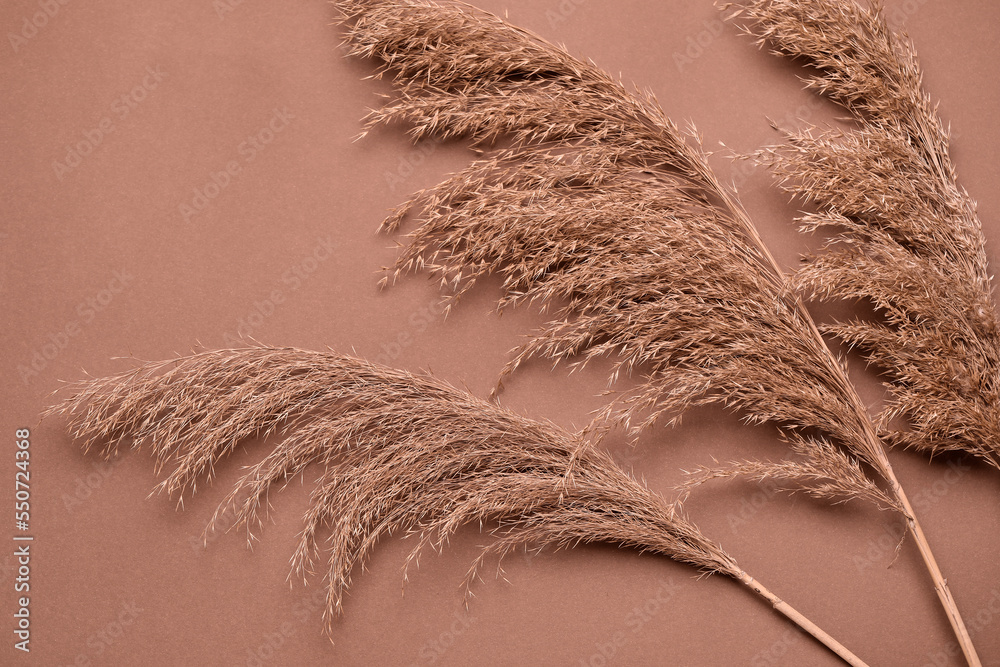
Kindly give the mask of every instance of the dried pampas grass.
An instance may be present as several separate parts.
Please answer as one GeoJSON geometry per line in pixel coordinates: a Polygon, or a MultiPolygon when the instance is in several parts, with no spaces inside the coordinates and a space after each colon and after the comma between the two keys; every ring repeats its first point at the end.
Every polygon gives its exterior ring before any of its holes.
{"type": "Polygon", "coordinates": [[[581,61],[540,37],[463,3],[405,0],[337,2],[353,20],[347,39],[351,55],[381,59],[400,95],[369,116],[368,125],[408,124],[412,138],[466,136],[484,148],[484,156],[440,185],[418,193],[383,222],[383,231],[394,231],[410,215],[420,220],[387,281],[411,271],[428,271],[459,296],[488,273],[503,278],[501,308],[522,302],[565,303],[514,355],[503,376],[531,358],[584,363],[597,356],[616,355],[611,381],[622,371],[645,371],[638,388],[602,414],[640,430],[658,419],[675,420],[691,405],[716,402],[741,410],[748,422],[775,422],[785,430],[803,461],[735,463],[722,470],[701,470],[696,481],[737,474],[778,479],[836,501],[861,497],[905,515],[945,611],[971,663],[975,655],[968,633],[865,405],[762,241],[735,194],[716,179],[694,130],[683,132],[671,122],[650,94],[631,91],[592,63],[581,61]],[[501,136],[511,144],[507,149],[489,149],[501,136]]]}
{"type": "MultiPolygon", "coordinates": [[[[649,96],[632,93],[593,64],[581,62],[561,49],[498,18],[459,3],[401,2],[340,3],[360,13],[348,34],[352,55],[379,57],[393,72],[402,97],[370,115],[369,125],[400,121],[411,125],[412,136],[469,136],[481,141],[502,135],[515,137],[515,147],[490,153],[434,188],[417,194],[382,223],[382,231],[394,231],[409,213],[421,218],[387,281],[420,269],[440,277],[452,303],[488,273],[503,277],[501,308],[523,302],[566,303],[513,357],[502,377],[533,357],[583,364],[594,357],[618,355],[613,375],[642,368],[647,374],[638,390],[609,407],[604,416],[632,425],[633,434],[659,419],[676,420],[689,406],[717,401],[742,410],[751,422],[775,421],[797,431],[816,430],[823,436],[800,436],[799,444],[838,486],[820,485],[816,494],[863,496],[886,506],[900,507],[860,471],[859,460],[882,472],[884,455],[854,389],[792,294],[734,194],[717,180],[696,137],[677,128],[649,96]],[[830,441],[847,446],[850,457],[839,456],[830,441]]],[[[770,474],[810,480],[791,466],[775,466],[770,474]]]]}
{"type": "Polygon", "coordinates": [[[72,395],[46,413],[67,416],[72,436],[109,457],[116,454],[123,440],[152,450],[158,471],[169,470],[158,488],[180,498],[195,492],[198,481],[212,477],[214,467],[247,438],[276,435],[281,442],[240,478],[211,521],[234,512],[237,526],[246,526],[251,540],[272,487],[316,467],[319,471],[292,563],[298,577],[314,573],[320,534],[329,529],[325,623],[330,636],[352,574],[384,536],[402,532],[417,535],[408,564],[427,546],[440,550],[462,525],[497,521],[494,540],[475,561],[465,580],[468,586],[489,554],[503,555],[521,545],[567,548],[583,543],[604,542],[665,556],[708,573],[720,573],[740,581],[853,665],[865,664],[753,579],[685,517],[679,505],[668,503],[627,474],[606,454],[555,425],[532,420],[472,396],[430,376],[409,374],[340,354],[258,346],[244,349],[205,352],[164,362],[143,364],[127,373],[78,383],[72,395]]]}
{"type": "Polygon", "coordinates": [[[949,135],[928,95],[921,88],[922,75],[911,40],[887,26],[880,1],[863,8],[852,0],[767,0],[748,3],[732,16],[741,20],[746,31],[777,54],[795,58],[817,69],[805,79],[807,87],[847,108],[855,124],[851,129],[822,129],[814,126],[781,131],[787,143],[757,152],[752,158],[772,168],[783,187],[818,209],[799,218],[802,231],[833,230],[825,250],[809,258],[793,280],[810,299],[865,299],[877,309],[882,321],[844,321],[825,328],[831,333],[868,353],[868,358],[888,374],[891,399],[881,417],[880,434],[891,442],[931,453],[966,451],[1000,468],[1000,323],[992,298],[983,234],[974,201],[958,183],[949,152],[949,135]],[[892,423],[905,417],[905,428],[892,423]]]}

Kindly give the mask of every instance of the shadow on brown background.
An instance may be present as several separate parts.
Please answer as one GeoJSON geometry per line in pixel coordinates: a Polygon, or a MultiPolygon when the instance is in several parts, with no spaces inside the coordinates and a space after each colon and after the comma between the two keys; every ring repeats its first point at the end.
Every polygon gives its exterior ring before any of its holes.
{"type": "MultiPolygon", "coordinates": [[[[200,344],[217,349],[242,333],[271,344],[350,351],[409,369],[431,368],[439,376],[485,396],[513,345],[541,318],[530,309],[492,315],[495,288],[479,288],[443,322],[433,286],[418,276],[379,294],[376,271],[395,257],[394,240],[373,234],[386,209],[470,160],[463,145],[412,147],[398,131],[382,131],[353,144],[361,119],[387,85],[363,80],[372,66],[343,59],[333,9],[325,2],[196,1],[155,3],[11,1],[0,8],[4,170],[0,260],[4,305],[2,433],[33,425],[58,382],[125,369],[121,355],[157,360],[200,344]],[[59,10],[29,28],[43,5],[59,10]],[[93,145],[87,156],[71,154],[80,143],[93,145]]],[[[409,544],[387,539],[353,587],[333,646],[321,633],[316,582],[289,587],[284,578],[307,492],[297,484],[273,498],[273,521],[252,553],[239,535],[222,535],[199,547],[199,532],[240,467],[262,452],[250,445],[219,470],[219,479],[179,513],[170,498],[146,496],[157,481],[145,452],[105,464],[81,454],[53,419],[32,430],[31,654],[13,651],[13,546],[0,549],[0,661],[6,664],[451,665],[479,664],[652,665],[837,665],[826,652],[727,579],[697,580],[689,567],[604,546],[508,559],[505,580],[487,580],[467,613],[458,584],[484,536],[472,528],[461,532],[442,556],[426,555],[401,598],[399,569],[409,544]]],[[[766,584],[874,665],[955,665],[949,629],[912,542],[892,562],[901,527],[898,518],[859,507],[834,508],[749,485],[722,484],[699,491],[688,507],[699,524],[766,584]]],[[[484,0],[480,3],[655,92],[672,118],[696,121],[708,144],[748,150],[776,139],[763,118],[831,117],[835,110],[801,90],[793,67],[759,51],[721,22],[709,1],[484,0]]],[[[995,266],[1000,233],[997,146],[1000,5],[988,1],[889,2],[893,22],[905,22],[921,53],[928,87],[955,131],[954,154],[962,184],[978,199],[995,266]]],[[[987,665],[1000,665],[1000,475],[958,458],[931,462],[898,452],[893,457],[987,665]]],[[[782,455],[771,429],[742,427],[733,415],[702,409],[673,431],[659,430],[617,456],[664,494],[682,478],[681,469],[721,459],[782,455]]],[[[602,401],[600,368],[572,377],[536,365],[513,377],[502,399],[517,410],[578,427],[602,401]]],[[[796,211],[762,173],[742,170],[717,157],[718,170],[734,179],[778,259],[788,266],[815,240],[797,236],[789,222],[796,211]]],[[[14,447],[7,443],[0,499],[13,506],[14,447]]],[[[877,382],[856,364],[867,399],[878,401],[877,382]]]]}

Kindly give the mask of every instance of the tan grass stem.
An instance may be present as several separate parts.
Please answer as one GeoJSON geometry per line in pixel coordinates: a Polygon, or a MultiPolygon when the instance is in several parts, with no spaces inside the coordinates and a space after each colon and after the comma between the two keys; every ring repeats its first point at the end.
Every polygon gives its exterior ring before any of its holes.
{"type": "MultiPolygon", "coordinates": [[[[872,451],[876,456],[879,465],[879,472],[889,484],[893,497],[899,501],[906,521],[947,618],[966,660],[971,667],[981,667],[981,663],[971,637],[945,578],[937,563],[930,545],[905,492],[894,472],[883,445],[873,429],[865,429],[865,437],[872,445],[872,451]]],[[[830,368],[836,368],[840,374],[845,393],[849,394],[856,403],[857,409],[863,411],[867,410],[845,372],[824,342],[824,346],[833,361],[830,368]]],[[[821,332],[800,298],[798,302],[814,336],[822,340],[821,332]]],[[[765,255],[771,263],[776,274],[787,280],[783,271],[766,247],[761,244],[765,255]]],[[[754,227],[747,219],[749,227],[754,227]]]]}
{"type": "Polygon", "coordinates": [[[901,502],[906,513],[907,522],[921,556],[934,584],[935,591],[946,613],[950,625],[966,660],[970,667],[981,667],[982,664],[967,628],[945,578],[938,565],[922,528],[902,487],[889,466],[887,473],[895,495],[901,502]]]}
{"type": "MultiPolygon", "coordinates": [[[[964,621],[944,576],[937,563],[930,545],[902,485],[898,481],[884,447],[873,428],[865,428],[865,435],[879,464],[879,472],[889,484],[893,497],[899,501],[903,514],[947,618],[966,660],[971,667],[981,667],[981,662],[964,621]]],[[[845,372],[824,342],[824,346],[833,362],[831,368],[837,369],[845,393],[851,397],[859,411],[867,410],[845,372]]],[[[799,297],[798,302],[813,335],[822,341],[822,334],[808,310],[799,297]]],[[[761,243],[762,250],[778,276],[787,281],[783,270],[766,247],[761,243]]],[[[743,214],[743,207],[733,199],[730,204],[743,214]]],[[[747,226],[756,232],[754,225],[744,213],[747,226]]]]}
{"type": "Polygon", "coordinates": [[[827,633],[816,625],[786,602],[781,599],[765,587],[757,580],[745,572],[741,572],[737,580],[769,603],[772,607],[820,642],[846,662],[856,667],[867,667],[865,663],[827,633]]]}

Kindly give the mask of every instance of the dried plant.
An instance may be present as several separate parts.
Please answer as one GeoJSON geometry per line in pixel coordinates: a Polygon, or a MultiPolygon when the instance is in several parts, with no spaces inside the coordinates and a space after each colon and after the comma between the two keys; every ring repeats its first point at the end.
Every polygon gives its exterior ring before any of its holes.
{"type": "Polygon", "coordinates": [[[605,542],[669,557],[709,573],[721,573],[740,581],[853,665],[865,664],[743,571],[736,562],[686,518],[678,504],[670,504],[626,473],[605,453],[551,423],[538,422],[472,396],[430,376],[418,376],[339,354],[259,346],[243,349],[204,352],[164,362],[142,364],[130,372],[80,383],[74,394],[47,412],[68,416],[70,432],[89,449],[97,446],[106,457],[116,454],[122,441],[151,448],[159,471],[170,469],[158,488],[181,498],[194,492],[198,481],[212,477],[214,466],[247,438],[277,436],[279,443],[240,478],[211,521],[234,511],[237,526],[246,526],[251,540],[272,486],[286,483],[312,465],[321,469],[292,561],[297,576],[313,575],[319,536],[328,528],[327,607],[323,616],[330,636],[333,617],[342,613],[342,598],[353,574],[384,535],[403,532],[418,536],[407,565],[427,546],[441,550],[454,531],[466,524],[496,522],[495,541],[481,552],[465,579],[468,586],[489,554],[502,555],[521,545],[567,548],[583,543],[605,542]],[[573,475],[566,477],[572,459],[573,475]]]}
{"type": "MultiPolygon", "coordinates": [[[[852,457],[879,469],[881,453],[862,406],[806,314],[789,292],[737,199],[718,182],[702,151],[665,116],[651,97],[634,95],[597,68],[495,17],[457,3],[369,2],[349,34],[354,55],[377,56],[398,71],[401,99],[372,114],[371,124],[402,120],[411,123],[413,136],[466,134],[481,139],[513,133],[517,146],[487,156],[433,189],[418,193],[382,224],[385,231],[394,230],[408,213],[422,214],[422,223],[397,261],[394,276],[421,268],[439,276],[456,300],[482,276],[493,272],[504,278],[501,308],[523,301],[567,302],[503,370],[504,377],[532,356],[558,361],[619,354],[613,373],[643,368],[647,376],[639,391],[616,405],[618,419],[630,423],[634,415],[646,414],[633,433],[661,417],[676,418],[690,405],[720,401],[743,410],[750,422],[776,421],[801,430],[814,429],[851,448],[852,457]],[[468,72],[453,64],[469,63],[468,72]]],[[[833,447],[823,438],[803,435],[801,442],[831,479],[842,479],[845,493],[868,497],[885,506],[898,506],[846,458],[829,454],[833,447]]],[[[780,466],[773,471],[795,474],[797,469],[780,466]]]]}
{"type": "Polygon", "coordinates": [[[935,454],[950,451],[967,451],[1000,468],[1000,323],[993,303],[983,236],[974,201],[958,183],[949,152],[949,135],[928,95],[921,88],[922,74],[910,39],[887,26],[880,1],[864,8],[851,0],[765,0],[748,3],[732,16],[743,20],[744,29],[777,54],[796,58],[816,69],[805,78],[806,86],[847,108],[855,124],[851,129],[821,129],[814,126],[782,131],[787,144],[761,150],[752,157],[773,168],[783,187],[818,208],[798,219],[802,231],[834,230],[823,253],[809,257],[793,281],[811,299],[866,299],[882,316],[881,321],[844,321],[825,328],[846,343],[866,351],[869,359],[888,373],[891,399],[881,417],[880,433],[891,442],[935,454]],[[898,417],[905,418],[906,427],[895,426],[898,417]]]}
{"type": "Polygon", "coordinates": [[[639,387],[604,413],[630,426],[642,414],[632,433],[658,419],[675,420],[691,405],[716,402],[741,410],[748,422],[777,422],[805,461],[738,463],[723,471],[702,471],[701,479],[737,473],[788,480],[820,497],[869,499],[904,513],[951,624],[972,664],[978,664],[965,626],[864,404],[765,246],[734,193],[718,181],[694,131],[680,132],[648,93],[632,92],[592,63],[583,62],[540,37],[463,3],[407,0],[337,2],[354,19],[347,36],[352,55],[381,59],[400,95],[368,118],[369,125],[404,123],[413,138],[468,136],[485,150],[482,157],[448,180],[411,198],[383,223],[382,230],[395,231],[409,215],[420,219],[388,280],[410,271],[427,270],[460,296],[481,277],[492,273],[503,278],[500,308],[527,301],[554,306],[553,318],[515,353],[503,376],[531,358],[584,363],[597,356],[616,355],[612,381],[620,371],[644,371],[639,387]],[[491,148],[502,137],[507,148],[491,148]]]}

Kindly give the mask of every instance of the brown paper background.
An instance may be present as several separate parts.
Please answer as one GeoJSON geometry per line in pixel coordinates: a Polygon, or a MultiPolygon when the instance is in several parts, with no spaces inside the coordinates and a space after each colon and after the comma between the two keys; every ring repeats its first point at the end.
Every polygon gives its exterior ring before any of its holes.
{"type": "MultiPolygon", "coordinates": [[[[401,597],[400,568],[409,542],[387,538],[352,588],[333,646],[323,635],[313,594],[319,582],[289,587],[285,578],[308,487],[297,484],[273,497],[272,521],[252,552],[238,534],[221,535],[205,549],[191,546],[241,466],[261,454],[254,442],[219,469],[219,479],[177,512],[171,499],[147,496],[157,480],[147,453],[127,454],[109,468],[77,451],[57,419],[34,425],[58,382],[127,368],[116,356],[160,359],[202,345],[215,349],[277,291],[282,301],[248,333],[265,343],[317,349],[327,345],[414,370],[423,368],[485,396],[511,348],[542,316],[529,309],[494,315],[495,284],[478,288],[445,321],[425,309],[437,303],[435,287],[419,275],[379,294],[376,271],[395,257],[394,239],[373,234],[386,209],[471,159],[463,144],[414,149],[398,131],[381,131],[357,143],[360,119],[387,85],[365,80],[371,65],[343,59],[333,8],[318,1],[68,2],[16,50],[10,40],[41,7],[35,0],[7,0],[0,9],[3,179],[0,267],[4,319],[0,467],[0,536],[0,663],[52,665],[468,665],[835,665],[835,659],[739,586],[718,576],[698,581],[688,567],[608,546],[505,560],[505,580],[488,578],[466,613],[458,584],[484,536],[475,527],[461,532],[442,555],[427,553],[401,597]],[[31,654],[13,651],[14,430],[28,425],[32,430],[31,654]],[[178,209],[232,159],[243,168],[203,211],[186,222],[178,209]],[[106,117],[115,127],[80,165],[58,178],[52,164],[106,117]],[[277,108],[295,116],[249,164],[238,146],[268,123],[277,108]],[[22,379],[20,369],[73,322],[80,329],[36,375],[22,379]],[[166,76],[123,118],[115,101],[142,84],[147,67],[159,68],[166,76]],[[102,298],[117,270],[131,276],[128,286],[92,314],[87,300],[102,298]],[[126,603],[142,610],[122,628],[115,624],[126,603]],[[314,266],[305,260],[325,243],[334,251],[314,266]],[[314,269],[294,288],[294,269],[314,269]]],[[[893,562],[899,519],[858,505],[834,508],[734,482],[699,491],[688,506],[699,525],[763,582],[874,665],[957,665],[949,629],[911,541],[893,562]]],[[[801,90],[795,67],[759,51],[719,20],[709,1],[480,0],[482,5],[653,91],[674,120],[695,120],[707,143],[748,150],[776,139],[764,120],[796,112],[821,120],[835,109],[801,90]]],[[[904,23],[918,45],[929,89],[955,133],[954,155],[963,185],[977,198],[994,267],[1000,238],[996,111],[1000,106],[1000,4],[983,0],[888,2],[894,24],[904,23]]],[[[934,461],[897,451],[891,458],[912,497],[986,665],[1000,665],[1000,475],[961,458],[934,461]]],[[[700,410],[673,431],[658,430],[616,456],[666,494],[686,467],[739,457],[781,456],[773,430],[744,427],[720,410],[700,410]]],[[[502,400],[529,415],[579,427],[601,403],[601,367],[573,377],[538,364],[513,377],[502,400]]],[[[789,223],[796,210],[762,172],[743,173],[718,156],[718,170],[737,180],[767,242],[786,266],[818,240],[798,236],[789,223]]],[[[855,364],[866,398],[874,404],[881,393],[871,375],[855,364]]]]}

